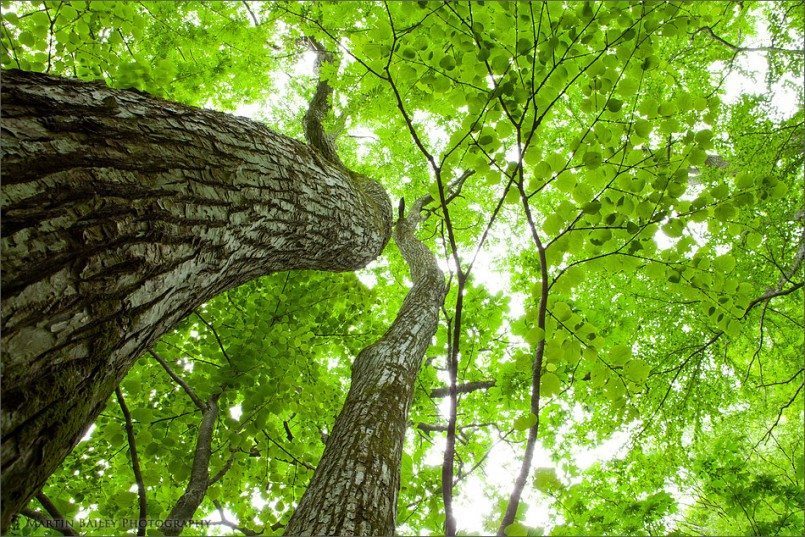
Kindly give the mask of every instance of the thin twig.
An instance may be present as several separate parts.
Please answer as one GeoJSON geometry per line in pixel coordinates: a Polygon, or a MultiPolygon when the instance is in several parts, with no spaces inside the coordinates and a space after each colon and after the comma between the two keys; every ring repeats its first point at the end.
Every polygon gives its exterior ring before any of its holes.
{"type": "Polygon", "coordinates": [[[199,410],[203,412],[207,409],[206,404],[201,400],[190,386],[186,382],[173,372],[172,368],[169,365],[159,354],[152,350],[147,351],[156,359],[174,381],[181,386],[199,410]]]}
{"type": "Polygon", "coordinates": [[[222,341],[217,331],[212,324],[207,321],[197,310],[192,311],[212,332],[217,342],[220,349],[228,364],[233,364],[228,354],[225,349],[222,341]]]}

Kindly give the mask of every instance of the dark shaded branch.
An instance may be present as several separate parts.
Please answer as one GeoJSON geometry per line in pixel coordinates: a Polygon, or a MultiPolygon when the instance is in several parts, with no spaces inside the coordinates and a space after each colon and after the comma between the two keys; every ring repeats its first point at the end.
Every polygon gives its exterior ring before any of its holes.
{"type": "Polygon", "coordinates": [[[242,3],[248,12],[252,19],[256,27],[261,25],[259,24],[261,24],[254,13],[251,9],[249,5],[249,2],[245,0],[242,0],[242,3]]]}
{"type": "Polygon", "coordinates": [[[772,433],[779,423],[782,417],[785,410],[792,405],[799,395],[800,391],[805,387],[805,383],[801,383],[798,387],[794,394],[787,403],[783,404],[780,409],[774,422],[761,439],[755,446],[756,449],[761,443],[765,441],[772,436],[772,433]]]}
{"type": "MultiPolygon", "coordinates": [[[[468,393],[479,390],[487,389],[496,386],[496,380],[488,380],[484,381],[469,382],[456,386],[456,393],[468,393]]],[[[436,398],[447,397],[451,391],[449,387],[431,389],[430,396],[436,398]]]]}
{"type": "Polygon", "coordinates": [[[43,492],[38,492],[35,497],[40,503],[50,516],[52,519],[52,528],[60,531],[63,535],[76,536],[80,535],[69,523],[53,503],[43,492]]]}
{"type": "Polygon", "coordinates": [[[714,39],[720,43],[736,52],[776,52],[800,55],[805,54],[805,50],[801,49],[788,49],[770,46],[752,47],[744,47],[738,46],[724,39],[716,34],[710,26],[703,26],[697,30],[694,34],[705,31],[714,39]]]}
{"type": "Polygon", "coordinates": [[[805,371],[805,368],[801,368],[789,378],[787,380],[772,382],[764,384],[760,384],[756,387],[767,387],[777,385],[781,385],[791,383],[797,377],[805,371]]]}
{"type": "Polygon", "coordinates": [[[199,410],[203,412],[207,409],[206,404],[198,397],[194,391],[186,382],[173,372],[172,368],[169,365],[159,354],[152,350],[147,351],[156,359],[174,381],[181,386],[199,410]]]}
{"type": "Polygon", "coordinates": [[[137,536],[145,536],[147,525],[147,508],[146,491],[142,474],[137,450],[132,418],[123,396],[121,389],[117,387],[115,393],[125,421],[125,426],[133,473],[136,481],[138,494],[139,520],[137,531],[137,536]]]}
{"type": "Polygon", "coordinates": [[[66,536],[80,535],[63,520],[55,520],[48,517],[43,513],[29,508],[23,508],[20,512],[22,515],[37,522],[42,527],[55,530],[66,536]]]}
{"type": "MultiPolygon", "coordinates": [[[[474,174],[475,170],[470,169],[463,172],[461,176],[449,184],[446,190],[445,200],[446,204],[450,202],[460,194],[466,179],[474,174]]],[[[434,197],[430,194],[426,194],[421,199],[423,207],[428,205],[434,202],[434,197]]]]}
{"type": "Polygon", "coordinates": [[[765,302],[773,298],[790,294],[803,287],[803,283],[800,282],[787,289],[770,291],[753,300],[749,305],[744,313],[744,317],[756,306],[762,302],[765,302]]]}
{"type": "Polygon", "coordinates": [[[213,334],[217,342],[220,349],[228,364],[232,363],[230,358],[224,347],[223,343],[217,331],[212,324],[205,319],[197,310],[192,311],[207,327],[213,334]]]}
{"type": "Polygon", "coordinates": [[[805,257],[805,234],[799,245],[791,266],[787,271],[780,269],[782,273],[776,287],[768,290],[767,292],[751,301],[745,310],[742,318],[746,318],[750,311],[760,303],[767,302],[774,298],[787,295],[792,293],[803,287],[803,282],[796,283],[791,281],[792,276],[797,273],[805,257]],[[783,288],[786,282],[794,283],[792,286],[786,289],[783,288]]]}
{"type": "Polygon", "coordinates": [[[302,466],[312,471],[315,471],[315,467],[305,462],[300,460],[287,450],[281,445],[277,442],[263,430],[263,433],[266,438],[275,445],[293,460],[297,464],[302,466]]]}
{"type": "MultiPolygon", "coordinates": [[[[248,536],[255,536],[260,535],[265,531],[262,529],[258,532],[249,528],[244,527],[226,519],[222,504],[216,500],[212,501],[219,513],[221,520],[220,522],[211,522],[211,524],[223,525],[240,532],[248,536]]],[[[283,527],[281,524],[276,523],[269,527],[274,531],[283,527]]]]}
{"type": "MultiPolygon", "coordinates": [[[[532,367],[530,405],[530,411],[533,416],[534,424],[529,428],[523,461],[508,501],[507,507],[497,532],[498,537],[503,537],[506,533],[506,528],[514,522],[522,493],[529,475],[539,430],[540,418],[539,420],[541,395],[540,387],[546,338],[542,337],[536,346],[532,367]]],[[[549,279],[546,253],[546,249],[537,230],[524,186],[523,169],[521,165],[518,169],[519,179],[518,188],[530,233],[538,253],[540,265],[541,289],[536,321],[536,325],[544,334],[546,323],[546,318],[549,287],[549,279]]]]}
{"type": "MultiPolygon", "coordinates": [[[[448,426],[440,424],[434,424],[418,423],[416,427],[424,432],[448,432],[448,426]]],[[[494,423],[476,423],[471,424],[467,424],[456,428],[461,430],[465,429],[478,428],[486,427],[494,425],[494,423]]]]}
{"type": "Polygon", "coordinates": [[[209,485],[212,485],[221,480],[225,475],[231,468],[234,461],[235,456],[235,452],[232,452],[230,456],[227,460],[224,465],[209,481],[209,485]]]}

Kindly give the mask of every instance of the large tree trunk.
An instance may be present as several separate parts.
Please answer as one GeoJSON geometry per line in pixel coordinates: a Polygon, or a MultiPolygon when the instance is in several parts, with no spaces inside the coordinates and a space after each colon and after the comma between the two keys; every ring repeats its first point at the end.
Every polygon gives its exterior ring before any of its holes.
{"type": "Polygon", "coordinates": [[[19,71],[2,72],[2,529],[40,487],[73,447],[137,357],[195,307],[219,293],[263,274],[290,269],[355,270],[379,255],[391,233],[391,211],[387,196],[379,184],[335,166],[313,149],[248,120],[168,102],[135,92],[19,71]]]}
{"type": "Polygon", "coordinates": [[[393,535],[395,531],[396,505],[399,488],[401,456],[408,411],[421,361],[437,328],[439,311],[446,291],[443,275],[434,256],[414,235],[423,199],[414,206],[409,218],[398,221],[394,236],[410,269],[413,284],[389,330],[376,342],[361,351],[353,363],[351,386],[342,410],[327,441],[326,448],[310,483],[286,529],[286,535],[393,535]]]}

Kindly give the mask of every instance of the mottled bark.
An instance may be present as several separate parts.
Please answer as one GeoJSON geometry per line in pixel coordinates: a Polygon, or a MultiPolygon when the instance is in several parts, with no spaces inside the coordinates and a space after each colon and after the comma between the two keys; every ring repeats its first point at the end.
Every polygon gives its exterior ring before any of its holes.
{"type": "Polygon", "coordinates": [[[2,529],[63,460],[104,405],[135,359],[195,307],[219,293],[266,273],[290,269],[355,270],[380,254],[391,233],[391,206],[381,186],[329,162],[318,151],[246,119],[171,103],[135,92],[30,73],[3,70],[2,91],[2,383],[2,529]]]}
{"type": "Polygon", "coordinates": [[[218,393],[206,403],[199,426],[197,441],[189,480],[184,492],[165,519],[160,529],[162,534],[168,536],[180,535],[185,526],[192,518],[205,496],[210,483],[209,466],[212,449],[212,439],[218,414],[218,393]]]}
{"type": "Polygon", "coordinates": [[[389,330],[376,342],[360,352],[352,365],[352,383],[342,410],[336,421],[313,477],[286,529],[286,535],[393,535],[395,530],[396,505],[399,488],[401,459],[408,409],[412,398],[414,385],[423,356],[437,328],[439,309],[443,302],[446,289],[443,276],[432,253],[416,238],[415,233],[423,200],[419,200],[407,219],[400,219],[395,230],[394,237],[410,269],[413,284],[389,330]]]}

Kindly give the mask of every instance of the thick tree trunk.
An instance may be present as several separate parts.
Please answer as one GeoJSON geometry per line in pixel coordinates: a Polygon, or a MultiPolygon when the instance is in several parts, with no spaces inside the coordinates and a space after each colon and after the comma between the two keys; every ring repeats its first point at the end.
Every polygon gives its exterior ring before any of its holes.
{"type": "Polygon", "coordinates": [[[410,269],[413,283],[394,322],[381,339],[361,351],[352,366],[352,383],[342,410],[328,439],[326,448],[312,479],[286,529],[286,535],[393,535],[395,530],[396,505],[399,488],[401,457],[408,412],[418,371],[425,352],[437,328],[439,311],[446,291],[443,275],[433,255],[414,235],[422,203],[421,199],[413,209],[409,218],[398,221],[394,236],[410,269]]]}
{"type": "Polygon", "coordinates": [[[16,71],[2,72],[2,529],[40,487],[73,447],[137,357],[195,307],[223,291],[270,272],[292,269],[355,270],[380,254],[392,230],[389,200],[381,186],[327,161],[317,151],[248,120],[174,104],[136,92],[112,90],[105,86],[16,71]]]}

